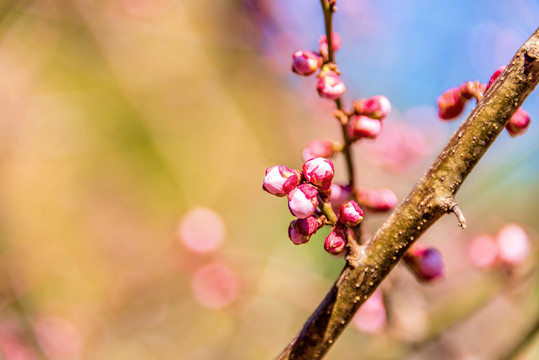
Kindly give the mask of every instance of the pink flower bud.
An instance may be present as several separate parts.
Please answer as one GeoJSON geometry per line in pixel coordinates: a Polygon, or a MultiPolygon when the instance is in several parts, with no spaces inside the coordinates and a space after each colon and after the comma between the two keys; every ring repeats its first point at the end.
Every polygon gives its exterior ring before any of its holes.
{"type": "Polygon", "coordinates": [[[501,74],[505,69],[506,66],[502,66],[496,70],[491,77],[488,84],[487,83],[486,89],[485,91],[489,89],[491,86],[501,74]]]}
{"type": "Polygon", "coordinates": [[[303,173],[306,180],[323,190],[329,190],[332,180],[334,176],[334,168],[333,164],[330,160],[320,157],[311,159],[304,163],[303,168],[303,173]]]}
{"type": "Polygon", "coordinates": [[[322,57],[319,55],[311,51],[301,50],[303,51],[297,51],[293,54],[292,71],[297,74],[301,75],[306,76],[310,75],[317,71],[322,64],[322,57]]]}
{"type": "Polygon", "coordinates": [[[376,212],[381,212],[390,210],[394,208],[398,203],[398,199],[396,195],[391,190],[387,188],[371,189],[366,188],[362,188],[357,191],[357,200],[359,204],[364,207],[371,211],[376,212]]]}
{"type": "Polygon", "coordinates": [[[334,71],[330,70],[324,70],[319,74],[319,78],[317,84],[317,89],[319,96],[327,99],[334,100],[338,98],[344,94],[346,89],[338,74],[334,71]]]}
{"type": "Polygon", "coordinates": [[[381,95],[376,95],[378,96],[373,96],[365,100],[363,99],[355,101],[353,106],[355,111],[357,115],[363,115],[373,119],[383,120],[390,113],[391,109],[391,105],[389,101],[386,97],[381,95]]]}
{"type": "Polygon", "coordinates": [[[386,310],[382,294],[382,293],[378,288],[371,296],[360,308],[353,317],[351,322],[354,327],[360,331],[371,334],[374,334],[382,332],[386,326],[387,320],[386,310]]]}
{"type": "Polygon", "coordinates": [[[285,166],[280,165],[278,166],[273,166],[266,169],[265,175],[263,183],[263,189],[269,193],[281,197],[287,194],[299,184],[301,175],[299,171],[294,169],[290,169],[285,166]]]}
{"type": "Polygon", "coordinates": [[[468,255],[471,261],[476,267],[484,269],[492,267],[497,264],[498,258],[498,248],[497,244],[493,238],[487,235],[483,235],[478,237],[477,237],[472,240],[468,249],[468,255]]]}
{"type": "Polygon", "coordinates": [[[343,250],[346,244],[346,238],[344,232],[339,228],[334,228],[326,238],[324,244],[324,249],[328,252],[335,255],[340,254],[343,250]]]}
{"type": "Polygon", "coordinates": [[[531,120],[528,112],[523,109],[519,107],[516,111],[512,116],[506,126],[506,128],[510,135],[514,137],[524,134],[529,126],[531,120]]]}
{"type": "Polygon", "coordinates": [[[500,260],[509,265],[516,265],[523,262],[529,254],[530,250],[530,244],[528,236],[522,227],[516,224],[509,224],[500,230],[496,238],[498,249],[498,255],[500,260]]]}
{"type": "Polygon", "coordinates": [[[354,200],[350,200],[342,205],[339,209],[338,214],[338,221],[342,224],[348,226],[354,226],[359,224],[363,219],[364,212],[354,200]]]}
{"type": "Polygon", "coordinates": [[[290,210],[293,215],[299,218],[306,218],[314,213],[318,205],[318,193],[317,189],[313,186],[309,184],[301,184],[288,193],[288,205],[290,210]]]}
{"type": "Polygon", "coordinates": [[[382,124],[380,120],[372,119],[365,116],[360,115],[350,117],[349,122],[347,126],[347,131],[350,139],[354,140],[358,140],[364,138],[375,139],[381,132],[382,128],[382,124]]]}
{"type": "Polygon", "coordinates": [[[336,184],[332,184],[330,188],[331,192],[330,199],[331,204],[335,211],[339,211],[338,210],[342,204],[349,200],[352,194],[352,190],[351,187],[336,184]]]}
{"type": "Polygon", "coordinates": [[[317,157],[328,158],[332,157],[335,153],[336,149],[338,149],[340,145],[336,142],[328,139],[318,139],[311,141],[303,150],[302,155],[304,162],[317,157]]]}
{"type": "MultiPolygon", "coordinates": [[[[328,50],[327,37],[326,35],[322,35],[319,39],[319,50],[321,54],[325,57],[329,56],[328,55],[328,50]]],[[[341,47],[342,41],[342,40],[339,34],[335,32],[333,32],[331,38],[333,51],[335,52],[341,47]]]]}
{"type": "Polygon", "coordinates": [[[448,90],[444,93],[438,98],[437,103],[439,110],[438,114],[441,119],[446,120],[450,120],[455,118],[459,116],[462,112],[464,108],[465,104],[465,99],[461,95],[460,88],[453,88],[448,90]]]}
{"type": "Polygon", "coordinates": [[[289,238],[297,245],[302,244],[308,242],[312,234],[316,232],[318,228],[318,219],[314,216],[310,216],[304,219],[297,219],[292,221],[289,226],[288,230],[289,238]]]}
{"type": "Polygon", "coordinates": [[[422,245],[416,244],[404,255],[404,262],[420,282],[430,282],[442,278],[444,273],[444,267],[441,253],[436,249],[432,247],[426,247],[422,245]]]}

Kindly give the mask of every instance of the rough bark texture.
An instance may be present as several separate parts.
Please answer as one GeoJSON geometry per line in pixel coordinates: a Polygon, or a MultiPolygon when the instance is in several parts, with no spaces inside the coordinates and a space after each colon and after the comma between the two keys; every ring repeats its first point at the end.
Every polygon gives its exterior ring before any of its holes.
{"type": "Polygon", "coordinates": [[[454,204],[454,196],[467,176],[503,129],[511,116],[533,90],[539,80],[539,28],[518,51],[506,69],[489,89],[477,106],[455,133],[425,175],[419,181],[411,192],[381,227],[366,246],[357,266],[346,265],[339,277],[323,301],[307,321],[301,331],[283,351],[277,359],[321,359],[344,329],[360,306],[373,292],[394,267],[413,243],[433,224],[443,215],[451,211],[454,204]]]}

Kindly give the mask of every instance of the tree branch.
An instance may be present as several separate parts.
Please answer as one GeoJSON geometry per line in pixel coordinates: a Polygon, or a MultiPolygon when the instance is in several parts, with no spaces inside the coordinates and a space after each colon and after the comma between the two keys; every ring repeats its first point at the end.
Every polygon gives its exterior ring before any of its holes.
{"type": "Polygon", "coordinates": [[[347,264],[323,301],[307,321],[301,331],[281,353],[277,359],[321,359],[344,329],[363,302],[369,297],[402,257],[410,246],[433,224],[447,212],[447,199],[454,199],[457,191],[470,172],[503,129],[511,116],[536,86],[539,80],[539,28],[518,51],[506,69],[489,89],[473,111],[455,133],[425,175],[421,178],[412,191],[380,228],[365,248],[359,261],[359,265],[354,268],[347,264]]]}

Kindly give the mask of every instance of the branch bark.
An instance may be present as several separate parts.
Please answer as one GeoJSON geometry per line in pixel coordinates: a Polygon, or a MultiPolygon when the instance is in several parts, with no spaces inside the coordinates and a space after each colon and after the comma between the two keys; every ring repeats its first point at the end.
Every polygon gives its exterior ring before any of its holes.
{"type": "Polygon", "coordinates": [[[400,260],[411,245],[433,224],[445,214],[454,210],[446,204],[454,202],[455,196],[462,183],[489,147],[503,130],[511,116],[534,89],[539,81],[539,28],[518,51],[506,69],[489,89],[483,98],[461,126],[457,130],[425,175],[419,181],[407,197],[379,229],[365,248],[356,266],[346,264],[339,277],[322,302],[307,321],[301,331],[276,359],[321,359],[344,329],[360,306],[374,291],[400,260]]]}

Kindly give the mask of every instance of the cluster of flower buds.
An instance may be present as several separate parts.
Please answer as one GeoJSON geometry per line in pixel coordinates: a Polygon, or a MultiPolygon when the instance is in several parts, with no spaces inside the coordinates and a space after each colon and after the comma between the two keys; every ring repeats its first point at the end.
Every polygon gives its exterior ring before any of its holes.
{"type": "Polygon", "coordinates": [[[404,262],[410,270],[421,283],[429,283],[441,279],[444,274],[444,266],[441,254],[436,248],[431,247],[427,247],[418,243],[412,246],[404,256],[404,262]]]}
{"type": "Polygon", "coordinates": [[[370,139],[374,139],[381,133],[382,127],[382,120],[387,117],[391,110],[391,105],[388,99],[384,96],[380,95],[376,95],[366,99],[361,99],[353,101],[353,108],[354,114],[348,119],[347,131],[349,138],[353,141],[365,138],[370,139]]]}
{"type": "MultiPolygon", "coordinates": [[[[346,90],[344,84],[340,78],[339,73],[335,65],[329,63],[328,54],[328,45],[326,36],[322,35],[319,40],[319,48],[317,52],[306,50],[295,51],[292,56],[292,71],[298,75],[307,76],[314,74],[319,70],[317,85],[317,89],[319,96],[327,99],[334,100],[343,95],[346,90]]],[[[337,51],[341,45],[341,39],[339,35],[334,32],[331,38],[333,51],[337,51]]]]}
{"type": "Polygon", "coordinates": [[[500,266],[515,266],[521,263],[528,257],[530,250],[530,242],[527,234],[522,227],[516,224],[510,224],[502,228],[495,237],[486,234],[477,237],[472,240],[468,249],[468,254],[471,261],[476,267],[485,269],[500,266]]]}
{"type": "MultiPolygon", "coordinates": [[[[462,112],[467,101],[474,97],[478,102],[482,98],[484,93],[488,90],[505,69],[504,65],[494,72],[486,86],[478,82],[467,82],[459,87],[449,89],[440,96],[437,101],[438,109],[438,116],[443,120],[452,120],[458,117],[462,112]]],[[[513,137],[524,134],[530,123],[530,116],[524,109],[518,108],[511,118],[506,126],[508,133],[513,137]]]]}
{"type": "MultiPolygon", "coordinates": [[[[317,230],[326,223],[328,217],[322,217],[322,208],[318,209],[319,205],[331,204],[330,195],[332,188],[336,188],[332,183],[334,175],[334,167],[331,161],[322,157],[314,157],[303,163],[302,170],[290,169],[283,165],[269,167],[266,171],[263,183],[263,189],[271,194],[282,197],[287,196],[289,211],[297,218],[290,223],[288,233],[290,240],[297,245],[306,243],[317,230]]],[[[363,219],[364,212],[354,200],[348,200],[339,205],[338,216],[330,210],[325,209],[333,213],[334,222],[332,230],[325,240],[324,245],[325,250],[332,254],[340,254],[346,246],[349,228],[358,225],[363,219]]]]}

